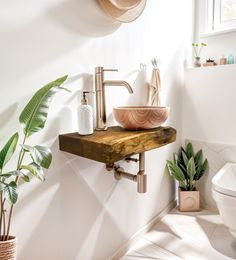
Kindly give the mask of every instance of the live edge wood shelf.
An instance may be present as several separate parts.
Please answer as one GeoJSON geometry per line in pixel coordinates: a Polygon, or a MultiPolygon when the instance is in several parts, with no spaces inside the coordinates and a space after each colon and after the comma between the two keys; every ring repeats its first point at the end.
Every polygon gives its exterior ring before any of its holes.
{"type": "Polygon", "coordinates": [[[117,126],[111,127],[106,131],[97,131],[92,135],[86,136],[82,136],[77,133],[73,133],[63,134],[59,135],[59,142],[60,150],[100,162],[110,165],[120,160],[124,159],[133,155],[137,154],[157,148],[168,144],[174,142],[176,139],[176,130],[171,127],[159,127],[154,129],[138,131],[129,131],[117,126]]]}

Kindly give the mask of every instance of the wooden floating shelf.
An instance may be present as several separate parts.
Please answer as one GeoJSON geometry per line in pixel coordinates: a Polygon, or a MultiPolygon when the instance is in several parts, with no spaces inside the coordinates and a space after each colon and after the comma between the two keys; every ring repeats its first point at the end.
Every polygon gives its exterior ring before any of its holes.
{"type": "Polygon", "coordinates": [[[144,152],[166,145],[175,141],[176,139],[176,130],[171,127],[159,127],[154,129],[137,131],[129,131],[122,128],[118,126],[111,127],[106,131],[97,131],[92,135],[86,136],[82,136],[77,133],[71,133],[59,135],[59,142],[60,150],[80,156],[86,158],[90,159],[110,165],[118,161],[130,156],[144,152]]]}

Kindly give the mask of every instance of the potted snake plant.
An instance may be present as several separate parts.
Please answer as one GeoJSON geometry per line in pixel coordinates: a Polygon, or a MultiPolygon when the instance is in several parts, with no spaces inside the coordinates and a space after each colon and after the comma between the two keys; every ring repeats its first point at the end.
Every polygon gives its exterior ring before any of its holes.
{"type": "Polygon", "coordinates": [[[196,188],[196,184],[199,179],[204,175],[208,166],[208,162],[207,159],[203,160],[203,154],[201,149],[195,154],[191,143],[188,143],[184,149],[182,146],[179,150],[178,154],[174,154],[174,158],[173,161],[167,161],[167,167],[172,177],[176,179],[179,183],[179,211],[200,211],[200,197],[199,192],[196,188]]]}
{"type": "Polygon", "coordinates": [[[23,133],[23,139],[19,141],[19,133],[17,132],[12,135],[0,151],[0,259],[5,260],[11,260],[16,259],[16,237],[11,234],[11,227],[13,210],[18,198],[17,188],[20,183],[25,182],[30,182],[31,177],[36,177],[41,181],[45,181],[44,169],[49,169],[52,159],[52,154],[49,148],[41,145],[33,145],[28,143],[28,138],[32,135],[43,129],[47,120],[48,110],[53,97],[60,89],[66,89],[61,86],[67,78],[67,75],[49,83],[37,91],[20,114],[19,121],[22,127],[23,133]],[[14,152],[18,150],[18,159],[15,168],[11,170],[6,170],[6,166],[13,157],[14,152]]]}

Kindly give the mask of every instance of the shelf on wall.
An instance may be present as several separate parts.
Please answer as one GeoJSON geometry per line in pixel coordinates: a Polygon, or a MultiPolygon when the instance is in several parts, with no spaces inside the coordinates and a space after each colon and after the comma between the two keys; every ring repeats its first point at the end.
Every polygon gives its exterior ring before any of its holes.
{"type": "Polygon", "coordinates": [[[176,130],[171,127],[159,127],[154,129],[137,131],[129,131],[122,128],[118,126],[111,127],[106,131],[97,131],[92,135],[86,136],[82,136],[77,133],[73,133],[63,134],[59,135],[59,142],[60,150],[80,156],[86,158],[105,163],[110,165],[117,161],[124,159],[127,157],[144,152],[166,145],[175,141],[176,139],[176,130]]]}
{"type": "Polygon", "coordinates": [[[215,69],[220,69],[220,70],[224,69],[228,69],[232,68],[230,69],[234,68],[234,69],[236,68],[236,64],[227,64],[223,65],[219,65],[211,66],[202,67],[204,66],[198,67],[186,67],[185,70],[200,70],[215,69]]]}

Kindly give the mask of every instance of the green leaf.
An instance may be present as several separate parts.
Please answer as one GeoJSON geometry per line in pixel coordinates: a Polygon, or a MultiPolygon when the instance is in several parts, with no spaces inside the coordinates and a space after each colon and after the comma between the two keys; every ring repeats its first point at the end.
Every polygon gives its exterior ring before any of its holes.
{"type": "Polygon", "coordinates": [[[194,155],[194,159],[196,167],[199,167],[202,163],[203,159],[203,155],[202,150],[199,150],[195,156],[194,155]]]}
{"type": "Polygon", "coordinates": [[[22,172],[18,170],[14,171],[13,171],[2,174],[0,174],[0,178],[9,178],[14,176],[18,176],[22,178],[25,182],[29,182],[30,181],[29,177],[22,172]]]}
{"type": "Polygon", "coordinates": [[[206,158],[202,166],[202,171],[205,172],[207,170],[208,166],[208,161],[206,158]]]}
{"type": "Polygon", "coordinates": [[[28,176],[24,174],[22,174],[21,178],[26,182],[30,182],[30,180],[29,176],[28,176]]]}
{"type": "Polygon", "coordinates": [[[186,146],[186,147],[185,151],[188,158],[189,159],[194,156],[193,148],[191,143],[188,143],[186,146]]]}
{"type": "Polygon", "coordinates": [[[6,198],[9,203],[11,204],[15,204],[17,200],[18,196],[17,191],[17,186],[16,182],[13,181],[11,182],[10,183],[6,185],[5,190],[4,188],[6,198]]]}
{"type": "Polygon", "coordinates": [[[40,146],[38,145],[33,147],[28,145],[22,145],[22,147],[25,151],[30,152],[32,159],[34,162],[44,168],[48,169],[50,166],[52,159],[52,154],[50,149],[46,147],[40,146]]]}
{"type": "Polygon", "coordinates": [[[14,176],[20,176],[22,173],[20,171],[16,170],[17,171],[11,171],[6,173],[0,174],[0,178],[4,177],[2,178],[8,178],[14,176]]]}
{"type": "Polygon", "coordinates": [[[187,167],[186,166],[182,164],[178,164],[178,165],[181,169],[184,174],[186,179],[188,178],[187,169],[187,167]]]}
{"type": "Polygon", "coordinates": [[[23,128],[25,134],[27,138],[28,137],[33,134],[43,129],[45,125],[48,113],[48,110],[51,103],[53,97],[58,90],[60,90],[60,85],[67,79],[67,75],[63,77],[59,78],[49,83],[37,91],[25,107],[22,112],[19,118],[19,120],[23,128]]]}
{"type": "Polygon", "coordinates": [[[36,164],[36,163],[32,163],[28,165],[22,165],[21,168],[29,171],[30,173],[41,181],[44,181],[45,179],[45,177],[42,167],[36,164]]]}
{"type": "Polygon", "coordinates": [[[0,192],[4,190],[6,186],[7,185],[3,182],[0,182],[0,192]]]}
{"type": "Polygon", "coordinates": [[[4,169],[3,168],[6,164],[11,158],[14,153],[18,142],[19,136],[19,135],[16,131],[16,133],[11,136],[11,137],[0,152],[0,169],[4,169]]]}
{"type": "Polygon", "coordinates": [[[182,156],[184,163],[185,167],[187,168],[188,163],[189,161],[187,155],[186,156],[185,152],[182,151],[182,156]]]}
{"type": "Polygon", "coordinates": [[[196,171],[194,160],[194,159],[195,158],[191,157],[188,163],[187,168],[187,172],[190,177],[193,177],[195,175],[196,171]]]}
{"type": "Polygon", "coordinates": [[[191,191],[194,187],[194,182],[193,184],[194,177],[196,173],[196,170],[194,161],[194,157],[191,157],[188,163],[187,167],[187,171],[189,178],[189,187],[191,191]]]}
{"type": "Polygon", "coordinates": [[[167,161],[167,166],[169,171],[173,177],[177,180],[181,182],[185,181],[185,177],[182,171],[178,166],[179,165],[177,165],[170,161],[167,161]]]}
{"type": "Polygon", "coordinates": [[[198,180],[203,176],[203,175],[206,171],[208,167],[208,162],[206,158],[205,160],[201,166],[199,168],[198,172],[196,174],[195,178],[193,179],[198,180]]]}
{"type": "Polygon", "coordinates": [[[184,162],[182,156],[182,151],[184,151],[185,152],[183,148],[184,147],[181,147],[178,152],[178,160],[177,158],[178,164],[184,164],[184,162]]]}

